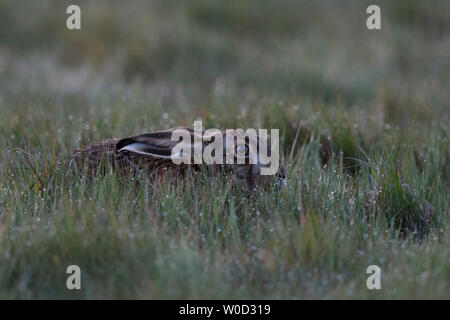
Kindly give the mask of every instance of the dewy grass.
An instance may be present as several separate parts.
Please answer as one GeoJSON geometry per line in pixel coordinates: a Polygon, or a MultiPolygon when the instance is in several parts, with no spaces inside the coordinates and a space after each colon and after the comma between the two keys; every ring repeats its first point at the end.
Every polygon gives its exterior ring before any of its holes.
{"type": "MultiPolygon", "coordinates": [[[[368,160],[369,167],[357,176],[349,175],[336,161],[323,168],[318,155],[318,142],[305,145],[288,165],[288,190],[261,190],[258,194],[248,195],[225,176],[209,180],[206,174],[181,181],[151,181],[144,175],[117,177],[112,170],[105,169],[103,174],[86,177],[65,167],[45,166],[55,160],[35,157],[28,151],[12,154],[2,173],[2,228],[0,244],[3,250],[0,279],[3,297],[80,297],[180,297],[338,297],[342,294],[348,297],[368,296],[364,283],[365,265],[375,263],[385,266],[388,277],[397,283],[408,282],[396,263],[406,253],[418,262],[430,253],[425,248],[440,245],[434,238],[443,239],[433,223],[437,216],[443,219],[443,213],[424,206],[421,184],[415,184],[415,190],[406,185],[391,159],[383,154],[378,161],[368,160]],[[65,266],[75,263],[83,269],[83,292],[73,294],[65,289],[65,266]],[[420,245],[404,241],[410,233],[427,234],[420,245]],[[406,245],[408,249],[403,253],[397,250],[406,245]]],[[[446,266],[447,253],[432,249],[432,256],[446,266]]],[[[445,294],[447,289],[443,287],[433,295],[445,294]]],[[[386,297],[403,296],[385,292],[386,297]]]]}
{"type": "Polygon", "coordinates": [[[81,3],[84,24],[78,33],[59,28],[66,8],[64,3],[25,1],[3,1],[0,5],[0,91],[0,299],[54,298],[58,299],[119,298],[158,299],[266,298],[443,299],[450,297],[449,206],[450,202],[449,95],[450,72],[449,33],[443,32],[450,1],[391,1],[383,4],[382,30],[367,31],[361,18],[366,8],[361,2],[347,1],[345,7],[310,1],[282,1],[270,6],[236,5],[223,1],[199,1],[170,4],[166,1],[81,3]],[[180,179],[152,180],[143,172],[118,176],[107,162],[98,174],[86,174],[83,168],[69,165],[73,149],[96,142],[180,126],[189,126],[199,118],[207,128],[280,128],[280,150],[288,172],[287,189],[272,188],[250,192],[228,175],[208,176],[206,172],[180,179]],[[80,266],[82,290],[67,290],[67,266],[74,264],[80,266]],[[368,290],[366,269],[372,264],[381,267],[381,290],[368,290]]]}
{"type": "Polygon", "coordinates": [[[372,176],[372,189],[367,208],[368,211],[373,210],[373,214],[384,214],[388,223],[392,224],[395,229],[399,230],[401,235],[415,234],[419,239],[425,237],[430,229],[436,225],[436,216],[440,216],[440,213],[435,211],[432,205],[424,198],[423,189],[423,182],[419,180],[413,186],[405,180],[407,174],[405,168],[397,167],[391,155],[387,152],[378,163],[369,159],[369,165],[372,176]],[[403,170],[403,176],[399,173],[403,170]]]}

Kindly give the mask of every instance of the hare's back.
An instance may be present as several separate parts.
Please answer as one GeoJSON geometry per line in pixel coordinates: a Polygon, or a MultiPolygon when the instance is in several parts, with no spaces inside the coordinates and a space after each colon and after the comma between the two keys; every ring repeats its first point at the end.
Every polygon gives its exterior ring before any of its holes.
{"type": "Polygon", "coordinates": [[[78,166],[87,167],[93,169],[98,168],[102,162],[106,161],[111,162],[115,160],[115,154],[116,146],[118,139],[113,139],[96,143],[86,146],[74,150],[73,155],[73,162],[78,166]]]}
{"type": "Polygon", "coordinates": [[[126,151],[117,152],[117,144],[120,139],[113,139],[96,143],[74,150],[73,157],[73,161],[81,168],[85,168],[96,171],[104,164],[111,164],[116,169],[128,171],[133,171],[141,169],[147,169],[153,174],[165,174],[169,172],[179,174],[185,171],[187,167],[186,165],[175,165],[170,159],[160,159],[155,157],[139,154],[124,150],[126,151]]]}

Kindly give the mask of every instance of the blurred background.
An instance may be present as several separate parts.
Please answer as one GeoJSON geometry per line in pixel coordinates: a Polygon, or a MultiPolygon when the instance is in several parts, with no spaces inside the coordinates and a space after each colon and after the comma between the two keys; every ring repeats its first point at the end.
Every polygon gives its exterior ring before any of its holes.
{"type": "Polygon", "coordinates": [[[376,145],[385,140],[420,142],[423,137],[438,130],[448,131],[450,83],[450,2],[446,0],[424,1],[308,1],[296,0],[266,1],[255,0],[233,1],[18,1],[1,0],[0,5],[0,112],[0,132],[6,136],[10,144],[24,144],[38,134],[41,140],[54,142],[64,150],[97,139],[177,126],[191,126],[194,119],[201,118],[207,127],[231,128],[244,127],[276,127],[282,130],[282,148],[288,150],[300,125],[334,140],[334,149],[353,156],[358,148],[376,145]],[[373,31],[366,29],[366,7],[377,3],[381,8],[382,29],[373,31]],[[81,7],[81,30],[70,31],[66,27],[66,7],[74,3],[81,7]]]}

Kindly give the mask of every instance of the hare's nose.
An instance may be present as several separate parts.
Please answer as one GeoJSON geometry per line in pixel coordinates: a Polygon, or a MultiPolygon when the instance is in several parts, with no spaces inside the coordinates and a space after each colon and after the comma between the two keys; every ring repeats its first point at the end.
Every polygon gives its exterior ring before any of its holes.
{"type": "Polygon", "coordinates": [[[285,173],[283,172],[285,171],[280,171],[279,173],[278,171],[277,177],[278,183],[284,188],[288,187],[287,186],[287,177],[285,173]]]}
{"type": "Polygon", "coordinates": [[[287,182],[286,177],[282,178],[283,177],[278,177],[278,185],[279,185],[284,189],[288,188],[287,187],[287,182]]]}
{"type": "Polygon", "coordinates": [[[277,184],[281,186],[283,189],[287,188],[287,179],[285,175],[278,175],[277,178],[277,184]]]}

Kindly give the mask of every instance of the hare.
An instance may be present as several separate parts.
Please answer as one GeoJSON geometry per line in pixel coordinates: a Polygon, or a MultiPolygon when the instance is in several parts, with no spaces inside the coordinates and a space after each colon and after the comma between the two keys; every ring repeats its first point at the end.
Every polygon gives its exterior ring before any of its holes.
{"type": "MultiPolygon", "coordinates": [[[[273,175],[262,175],[261,169],[268,165],[263,165],[258,157],[250,161],[249,140],[238,142],[235,137],[234,153],[234,159],[238,158],[238,154],[243,156],[243,162],[228,164],[225,150],[219,158],[224,161],[217,161],[211,164],[202,164],[182,163],[175,161],[177,156],[174,151],[179,141],[172,140],[173,133],[177,130],[187,132],[191,141],[195,140],[198,133],[189,128],[178,127],[166,130],[150,132],[120,139],[107,140],[74,150],[73,157],[71,163],[81,167],[93,173],[97,172],[102,166],[103,161],[109,162],[117,172],[134,172],[138,170],[143,170],[154,178],[171,176],[177,179],[182,178],[187,171],[199,172],[204,168],[210,175],[217,175],[222,171],[244,182],[251,190],[260,185],[268,186],[274,183],[286,186],[286,169],[277,156],[276,158],[278,171],[273,175]]],[[[218,130],[215,134],[201,141],[201,146],[205,147],[217,138],[227,142],[227,132],[218,130]]],[[[264,149],[270,156],[271,150],[267,143],[257,136],[249,137],[258,143],[258,149],[264,149]]]]}

